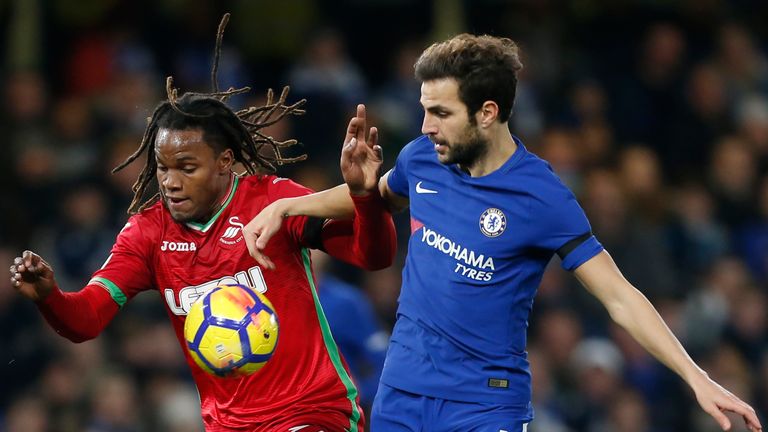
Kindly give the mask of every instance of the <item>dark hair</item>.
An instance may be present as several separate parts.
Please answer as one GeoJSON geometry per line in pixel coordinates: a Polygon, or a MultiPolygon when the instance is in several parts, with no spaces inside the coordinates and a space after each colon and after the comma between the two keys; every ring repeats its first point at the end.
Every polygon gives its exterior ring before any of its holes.
{"type": "Polygon", "coordinates": [[[228,13],[222,19],[218,30],[214,64],[212,71],[213,93],[196,93],[188,92],[179,97],[177,89],[173,87],[173,78],[168,76],[166,83],[167,100],[160,103],[151,116],[138,149],[122,163],[112,170],[114,174],[134,161],[146,151],[147,157],[144,168],[133,185],[134,197],[128,210],[128,214],[136,214],[158,200],[158,193],[142,202],[147,188],[156,178],[157,163],[153,151],[158,130],[164,128],[175,130],[202,129],[204,140],[211,145],[216,155],[227,149],[232,149],[236,161],[241,163],[250,175],[275,171],[276,166],[306,159],[306,154],[295,157],[284,157],[281,150],[296,144],[297,140],[278,141],[258,131],[263,128],[276,123],[289,114],[297,115],[305,113],[300,107],[307,101],[303,99],[291,105],[284,105],[290,88],[284,87],[278,100],[274,102],[274,93],[269,88],[266,103],[263,107],[251,107],[235,112],[224,102],[231,96],[248,92],[249,87],[219,91],[217,83],[217,70],[223,31],[229,19],[228,13]],[[270,148],[271,152],[262,151],[265,144],[270,148]]]}
{"type": "Polygon", "coordinates": [[[423,52],[415,64],[415,77],[422,82],[445,78],[452,78],[457,80],[459,87],[459,98],[467,107],[470,117],[481,108],[484,101],[493,100],[499,107],[499,122],[509,121],[516,93],[517,73],[523,66],[519,57],[519,49],[516,43],[510,39],[484,35],[478,36],[465,33],[432,45],[423,52]]]}

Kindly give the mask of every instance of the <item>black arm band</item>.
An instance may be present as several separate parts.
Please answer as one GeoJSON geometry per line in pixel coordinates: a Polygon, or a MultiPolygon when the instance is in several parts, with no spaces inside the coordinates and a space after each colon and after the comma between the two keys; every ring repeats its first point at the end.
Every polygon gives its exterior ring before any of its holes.
{"type": "Polygon", "coordinates": [[[322,230],[326,220],[321,218],[313,217],[307,217],[303,233],[304,245],[312,249],[324,250],[322,239],[322,230]]]}
{"type": "Polygon", "coordinates": [[[564,245],[556,251],[556,252],[561,259],[562,260],[575,249],[592,236],[592,232],[588,232],[569,241],[564,245]]]}

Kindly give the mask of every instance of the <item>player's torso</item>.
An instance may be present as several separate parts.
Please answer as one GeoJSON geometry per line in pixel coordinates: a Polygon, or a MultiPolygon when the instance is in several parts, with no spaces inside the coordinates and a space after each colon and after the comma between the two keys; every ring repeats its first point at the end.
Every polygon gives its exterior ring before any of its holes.
{"type": "Polygon", "coordinates": [[[437,160],[432,149],[414,154],[407,167],[411,220],[411,234],[400,299],[399,317],[392,339],[390,368],[384,374],[386,382],[402,388],[449,399],[524,404],[529,400],[528,367],[525,352],[527,321],[541,273],[551,255],[546,254],[536,257],[527,228],[531,222],[530,201],[534,198],[513,169],[528,153],[521,148],[498,171],[481,178],[473,178],[452,167],[443,166],[437,160]],[[453,383],[447,387],[445,379],[453,383]],[[403,379],[410,376],[418,379],[403,379]]]}
{"type": "Polygon", "coordinates": [[[471,319],[483,324],[488,344],[498,345],[498,340],[509,340],[513,319],[525,320],[536,287],[526,280],[537,260],[531,260],[531,245],[527,228],[531,222],[529,206],[532,195],[521,185],[515,184],[515,177],[503,168],[483,178],[474,179],[452,167],[445,167],[432,158],[419,158],[409,171],[410,203],[412,234],[410,239],[406,275],[413,286],[403,296],[412,295],[414,299],[404,298],[406,302],[414,301],[413,307],[432,309],[436,316],[443,317],[447,314],[471,319]],[[515,308],[521,308],[521,314],[513,313],[515,308]]]}
{"type": "Polygon", "coordinates": [[[276,270],[263,270],[249,254],[241,229],[270,202],[264,185],[240,178],[230,201],[219,215],[206,224],[181,224],[174,222],[166,212],[157,237],[157,247],[154,256],[155,284],[164,301],[178,337],[182,346],[184,320],[191,304],[218,284],[235,283],[249,285],[264,293],[273,305],[280,324],[279,341],[272,359],[256,374],[243,378],[216,378],[202,371],[186,356],[201,394],[203,415],[206,421],[230,426],[259,424],[262,420],[283,416],[305,403],[350,409],[345,389],[331,361],[323,338],[318,307],[310,282],[311,272],[308,252],[284,228],[273,237],[264,252],[276,264],[276,270]]]}

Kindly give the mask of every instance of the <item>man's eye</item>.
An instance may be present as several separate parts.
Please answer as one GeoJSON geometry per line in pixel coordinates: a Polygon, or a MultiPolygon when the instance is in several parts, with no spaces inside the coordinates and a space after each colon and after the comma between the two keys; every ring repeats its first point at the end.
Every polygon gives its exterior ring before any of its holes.
{"type": "Polygon", "coordinates": [[[168,168],[163,166],[159,166],[157,167],[158,171],[159,171],[164,173],[168,171],[168,168]]]}
{"type": "Polygon", "coordinates": [[[193,173],[196,169],[196,167],[186,167],[182,169],[183,172],[189,174],[193,173]]]}

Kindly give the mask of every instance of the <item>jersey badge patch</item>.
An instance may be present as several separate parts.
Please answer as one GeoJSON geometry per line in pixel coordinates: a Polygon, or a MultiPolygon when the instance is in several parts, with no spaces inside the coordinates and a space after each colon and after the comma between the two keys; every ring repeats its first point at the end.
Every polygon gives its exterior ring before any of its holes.
{"type": "Polygon", "coordinates": [[[243,237],[242,234],[242,229],[244,226],[239,220],[238,216],[230,217],[228,221],[230,225],[226,229],[218,241],[226,245],[233,245],[241,241],[243,237]]]}
{"type": "Polygon", "coordinates": [[[489,208],[484,211],[480,217],[479,224],[480,230],[485,236],[493,238],[502,234],[506,228],[506,217],[502,211],[496,208],[489,208]]]}

